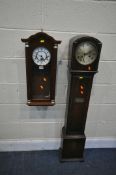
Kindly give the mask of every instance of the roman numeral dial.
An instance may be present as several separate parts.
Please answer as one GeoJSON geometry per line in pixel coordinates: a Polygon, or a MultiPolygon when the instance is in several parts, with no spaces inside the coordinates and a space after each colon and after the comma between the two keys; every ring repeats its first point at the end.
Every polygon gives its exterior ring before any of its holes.
{"type": "Polygon", "coordinates": [[[35,49],[32,54],[32,58],[35,64],[43,66],[47,65],[50,61],[51,57],[51,55],[48,49],[44,47],[39,47],[35,49]]]}

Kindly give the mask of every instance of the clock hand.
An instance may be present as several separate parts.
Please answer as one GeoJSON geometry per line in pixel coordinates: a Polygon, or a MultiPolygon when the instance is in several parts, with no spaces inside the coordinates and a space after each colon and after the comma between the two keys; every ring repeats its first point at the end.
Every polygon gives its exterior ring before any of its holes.
{"type": "Polygon", "coordinates": [[[84,55],[88,55],[92,53],[92,51],[88,51],[90,52],[84,53],[84,55]]]}
{"type": "Polygon", "coordinates": [[[41,54],[41,61],[45,60],[41,54]]]}
{"type": "Polygon", "coordinates": [[[91,53],[91,50],[90,52],[84,53],[84,57],[85,56],[91,53]]]}
{"type": "Polygon", "coordinates": [[[50,56],[46,56],[47,61],[48,59],[48,57],[50,56]]]}
{"type": "Polygon", "coordinates": [[[83,62],[85,62],[84,57],[82,57],[83,62]]]}

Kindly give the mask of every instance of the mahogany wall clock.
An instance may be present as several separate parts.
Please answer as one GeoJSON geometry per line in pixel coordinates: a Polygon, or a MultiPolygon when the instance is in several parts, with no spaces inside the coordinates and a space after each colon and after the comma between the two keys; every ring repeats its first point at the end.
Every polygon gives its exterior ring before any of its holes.
{"type": "Polygon", "coordinates": [[[100,55],[102,44],[98,39],[88,36],[76,36],[70,40],[69,47],[69,60],[71,60],[69,63],[69,76],[68,99],[66,113],[65,125],[62,130],[62,142],[60,151],[61,155],[61,161],[82,160],[83,160],[83,154],[85,143],[86,138],[84,133],[87,114],[90,96],[92,85],[94,74],[97,72],[100,55]]]}
{"type": "Polygon", "coordinates": [[[55,86],[56,76],[57,58],[57,54],[58,44],[60,44],[62,42],[54,39],[54,38],[43,32],[36,33],[38,34],[33,35],[26,39],[21,39],[23,43],[24,41],[25,43],[26,63],[27,88],[27,104],[30,105],[36,106],[47,105],[54,105],[55,103],[55,86]]]}

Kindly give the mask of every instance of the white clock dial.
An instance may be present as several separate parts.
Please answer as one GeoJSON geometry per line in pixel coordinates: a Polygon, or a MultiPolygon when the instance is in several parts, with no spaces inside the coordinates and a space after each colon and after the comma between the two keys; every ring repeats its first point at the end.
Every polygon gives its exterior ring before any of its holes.
{"type": "Polygon", "coordinates": [[[76,50],[75,55],[76,59],[79,63],[83,65],[87,65],[92,63],[96,60],[97,56],[97,49],[94,45],[94,44],[88,41],[89,42],[83,42],[79,44],[76,50]]]}
{"type": "Polygon", "coordinates": [[[51,55],[48,49],[44,47],[39,47],[35,49],[32,54],[32,58],[35,64],[43,66],[47,65],[50,61],[51,57],[51,55]]]}

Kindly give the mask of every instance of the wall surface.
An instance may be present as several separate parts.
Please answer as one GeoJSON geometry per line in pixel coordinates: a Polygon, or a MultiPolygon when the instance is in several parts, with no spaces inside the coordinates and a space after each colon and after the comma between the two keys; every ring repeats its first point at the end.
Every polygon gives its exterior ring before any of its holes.
{"type": "Polygon", "coordinates": [[[67,79],[67,69],[68,49],[69,39],[78,34],[86,34],[98,38],[103,44],[99,67],[99,73],[95,76],[92,91],[86,127],[86,134],[88,138],[116,138],[116,2],[114,1],[76,0],[0,0],[0,141],[21,140],[42,140],[59,139],[64,120],[66,103],[67,87],[68,80],[67,79]],[[56,96],[56,105],[53,107],[30,107],[26,105],[26,85],[25,62],[25,54],[24,50],[25,46],[21,42],[21,38],[26,38],[33,34],[40,31],[41,27],[46,32],[62,42],[58,50],[58,66],[57,73],[56,96]]]}

